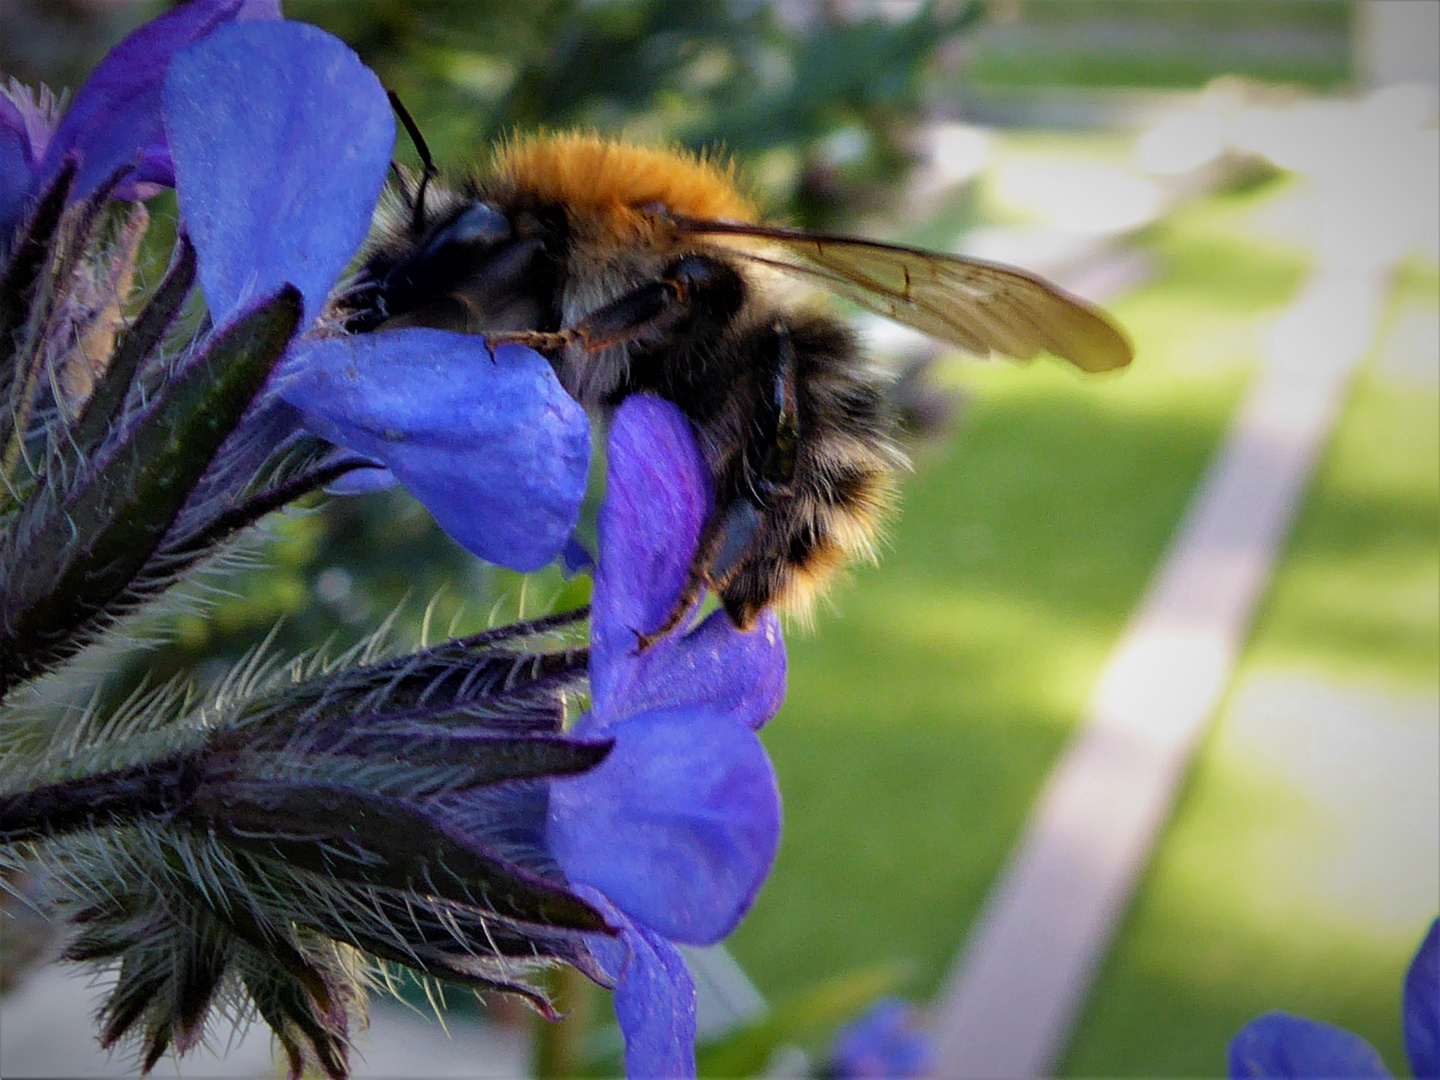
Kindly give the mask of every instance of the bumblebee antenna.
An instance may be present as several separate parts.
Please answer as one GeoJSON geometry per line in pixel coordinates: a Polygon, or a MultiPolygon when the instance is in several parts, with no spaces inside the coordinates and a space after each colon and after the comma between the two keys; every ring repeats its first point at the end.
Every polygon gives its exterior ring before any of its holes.
{"type": "Polygon", "coordinates": [[[424,223],[425,194],[430,181],[437,173],[429,148],[415,121],[394,90],[388,90],[387,95],[393,109],[399,118],[414,146],[423,166],[421,179],[412,204],[412,231],[416,233],[420,232],[424,223]]]}

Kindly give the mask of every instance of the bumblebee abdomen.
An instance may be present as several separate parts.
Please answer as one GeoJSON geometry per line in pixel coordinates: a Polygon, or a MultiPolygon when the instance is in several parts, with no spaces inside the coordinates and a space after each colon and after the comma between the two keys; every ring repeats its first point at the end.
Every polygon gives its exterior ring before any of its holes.
{"type": "Polygon", "coordinates": [[[851,561],[875,559],[884,520],[893,508],[897,474],[907,463],[891,439],[894,427],[881,376],[867,365],[849,331],[837,320],[825,316],[776,313],[769,324],[758,324],[738,350],[749,353],[747,384],[729,423],[745,425],[738,440],[749,448],[749,461],[738,455],[718,468],[717,502],[758,498],[760,522],[743,558],[718,589],[728,613],[738,625],[748,626],[764,607],[773,605],[803,619],[840,570],[851,561]],[[760,457],[773,438],[756,419],[765,416],[765,384],[753,374],[766,371],[766,336],[781,333],[794,355],[798,437],[792,475],[787,483],[756,488],[760,457]]]}

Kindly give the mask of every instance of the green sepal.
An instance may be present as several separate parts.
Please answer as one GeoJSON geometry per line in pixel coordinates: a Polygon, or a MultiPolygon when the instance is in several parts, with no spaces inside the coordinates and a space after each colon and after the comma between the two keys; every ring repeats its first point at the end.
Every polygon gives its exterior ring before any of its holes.
{"type": "Polygon", "coordinates": [[[44,259],[36,278],[22,298],[26,322],[23,327],[15,327],[0,347],[0,369],[4,369],[7,382],[0,397],[6,407],[0,413],[0,466],[14,485],[16,466],[22,456],[22,445],[30,434],[29,428],[36,395],[42,379],[52,338],[64,326],[59,314],[63,313],[80,278],[79,271],[112,193],[128,170],[117,168],[97,190],[82,201],[63,209],[55,229],[50,233],[44,259]]]}
{"type": "Polygon", "coordinates": [[[201,355],[178,370],[131,429],[89,463],[57,504],[32,500],[15,523],[0,559],[0,581],[4,584],[0,648],[0,695],[74,654],[104,617],[121,614],[148,597],[131,588],[222,443],[239,421],[299,325],[303,303],[299,291],[288,285],[218,332],[201,355]]]}
{"type": "Polygon", "coordinates": [[[313,1054],[316,1064],[333,1080],[342,1080],[349,1075],[348,1058],[348,1021],[343,1009],[321,1010],[304,985],[283,969],[274,965],[265,965],[242,973],[243,983],[260,1016],[270,1028],[286,1057],[289,1080],[300,1080],[306,1069],[307,1049],[313,1054]]]}

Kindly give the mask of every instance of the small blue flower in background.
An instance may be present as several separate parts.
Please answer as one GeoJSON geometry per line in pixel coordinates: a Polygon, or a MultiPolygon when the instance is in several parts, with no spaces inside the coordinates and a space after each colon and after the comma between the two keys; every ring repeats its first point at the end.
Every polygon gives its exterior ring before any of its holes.
{"type": "Polygon", "coordinates": [[[750,634],[737,632],[719,610],[688,632],[678,631],[637,653],[636,636],[660,625],[680,594],[710,506],[709,478],[688,424],[673,404],[651,397],[630,397],[615,414],[609,441],[607,496],[600,517],[600,551],[592,609],[591,708],[569,732],[576,739],[614,739],[610,757],[588,774],[552,782],[547,836],[568,879],[621,930],[618,940],[592,934],[589,948],[615,985],[615,1008],[626,1043],[626,1073],[633,1078],[694,1076],[695,998],[691,976],[672,942],[705,945],[724,939],[748,911],[773,862],[780,832],[780,805],[773,770],[756,732],[778,710],[785,686],[785,653],[777,619],[767,612],[750,634]]]}
{"type": "Polygon", "coordinates": [[[520,570],[534,570],[556,558],[571,535],[583,496],[590,449],[587,419],[540,355],[511,345],[491,351],[480,337],[410,328],[364,336],[327,336],[315,326],[330,291],[364,238],[390,162],[396,128],[385,93],[373,73],[339,40],[311,26],[289,22],[228,25],[175,56],[164,90],[164,118],[183,223],[196,248],[200,282],[216,325],[234,321],[289,282],[301,290],[307,327],[278,365],[249,432],[236,432],[237,443],[262,428],[271,440],[298,426],[381,464],[427,507],[442,528],[475,555],[520,570]]]}
{"type": "Polygon", "coordinates": [[[160,115],[160,93],[173,55],[230,21],[280,18],[278,0],[192,0],[132,32],[107,54],[61,117],[55,117],[47,94],[38,99],[16,84],[0,91],[0,243],[25,216],[26,206],[52,182],[70,156],[78,160],[71,200],[76,202],[96,192],[118,168],[132,167],[113,194],[123,200],[146,198],[175,181],[160,115]]]}
{"type": "Polygon", "coordinates": [[[897,1080],[928,1075],[934,1061],[934,1044],[924,1032],[916,1007],[900,999],[888,998],[877,1002],[858,1019],[845,1027],[837,1034],[824,1075],[837,1080],[848,1078],[886,1078],[897,1080]]]}
{"type": "MultiPolygon", "coordinates": [[[[1246,1025],[1229,1045],[1229,1072],[1233,1080],[1257,1080],[1261,1078],[1288,1078],[1351,1077],[1388,1078],[1392,1076],[1377,1051],[1362,1037],[1337,1027],[1282,1012],[1269,1012],[1246,1025]]],[[[1413,1075],[1417,1078],[1440,1078],[1440,919],[1434,921],[1408,970],[1403,993],[1404,1040],[1413,1075]]]]}

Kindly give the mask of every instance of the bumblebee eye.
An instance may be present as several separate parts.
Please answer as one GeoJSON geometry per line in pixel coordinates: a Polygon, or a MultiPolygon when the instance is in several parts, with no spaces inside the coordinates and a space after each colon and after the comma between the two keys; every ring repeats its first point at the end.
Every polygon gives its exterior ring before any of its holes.
{"type": "Polygon", "coordinates": [[[478,246],[487,246],[509,239],[512,231],[509,219],[487,203],[477,202],[472,204],[453,221],[440,229],[426,245],[425,250],[427,254],[449,245],[478,246]]]}

